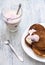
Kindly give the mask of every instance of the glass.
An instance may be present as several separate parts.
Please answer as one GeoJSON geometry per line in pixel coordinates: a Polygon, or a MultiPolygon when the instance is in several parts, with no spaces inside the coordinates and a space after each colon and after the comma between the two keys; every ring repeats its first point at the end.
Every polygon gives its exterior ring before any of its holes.
{"type": "Polygon", "coordinates": [[[7,26],[7,29],[12,32],[13,32],[17,31],[19,27],[18,28],[20,21],[21,23],[22,11],[22,7],[20,10],[18,14],[16,14],[17,10],[18,10],[18,6],[16,4],[15,7],[5,8],[2,10],[3,19],[7,26]]]}

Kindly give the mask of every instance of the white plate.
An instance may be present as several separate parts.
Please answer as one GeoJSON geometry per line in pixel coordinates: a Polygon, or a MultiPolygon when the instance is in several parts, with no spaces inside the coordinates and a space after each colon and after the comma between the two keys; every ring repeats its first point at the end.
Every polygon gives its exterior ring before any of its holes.
{"type": "MultiPolygon", "coordinates": [[[[40,57],[35,54],[32,49],[28,47],[25,43],[25,40],[24,39],[28,32],[29,26],[25,31],[23,35],[21,40],[21,44],[23,49],[26,53],[27,55],[36,60],[41,62],[45,62],[45,58],[40,57]]],[[[44,27],[45,24],[41,23],[44,27]]]]}

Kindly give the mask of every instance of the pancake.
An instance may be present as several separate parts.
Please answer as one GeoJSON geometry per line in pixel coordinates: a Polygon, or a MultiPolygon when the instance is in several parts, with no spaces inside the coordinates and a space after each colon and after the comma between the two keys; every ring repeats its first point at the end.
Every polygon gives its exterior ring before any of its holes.
{"type": "Polygon", "coordinates": [[[42,25],[38,24],[36,24],[32,25],[29,29],[29,30],[34,29],[37,31],[32,34],[32,35],[37,34],[40,38],[38,42],[34,42],[30,43],[30,40],[27,40],[29,35],[30,35],[29,32],[25,38],[25,43],[31,48],[32,48],[33,51],[38,55],[43,57],[44,55],[45,57],[45,29],[42,25]]]}
{"type": "Polygon", "coordinates": [[[33,45],[32,48],[32,50],[35,51],[33,52],[39,56],[44,57],[45,57],[45,50],[43,50],[43,51],[38,49],[37,47],[33,45]]]}

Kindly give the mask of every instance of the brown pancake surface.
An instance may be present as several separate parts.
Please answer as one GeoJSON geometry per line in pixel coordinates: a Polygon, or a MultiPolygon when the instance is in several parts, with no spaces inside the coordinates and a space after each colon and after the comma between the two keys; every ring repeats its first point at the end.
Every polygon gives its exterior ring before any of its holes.
{"type": "Polygon", "coordinates": [[[33,44],[37,47],[39,48],[37,49],[44,50],[45,50],[45,31],[41,32],[43,31],[40,31],[33,33],[39,35],[40,38],[38,42],[33,42],[33,44]]]}
{"type": "Polygon", "coordinates": [[[43,50],[43,51],[38,49],[37,47],[33,45],[32,48],[33,51],[38,55],[42,57],[45,57],[45,50],[43,50]]]}
{"type": "Polygon", "coordinates": [[[44,30],[44,26],[43,26],[39,24],[34,24],[28,29],[31,30],[29,29],[34,29],[38,31],[38,30],[41,31],[39,30],[44,30]]]}

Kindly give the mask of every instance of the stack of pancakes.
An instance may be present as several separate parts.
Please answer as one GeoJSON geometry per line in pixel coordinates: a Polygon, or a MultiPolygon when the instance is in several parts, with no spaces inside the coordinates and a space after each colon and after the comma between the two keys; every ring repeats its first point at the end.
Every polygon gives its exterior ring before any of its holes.
{"type": "Polygon", "coordinates": [[[29,29],[29,30],[34,29],[37,31],[32,34],[32,35],[36,34],[39,35],[40,38],[38,42],[34,42],[31,44],[29,44],[29,40],[28,42],[27,37],[29,36],[29,32],[25,38],[25,41],[28,46],[31,47],[34,52],[38,55],[44,57],[45,55],[45,29],[42,25],[38,24],[33,24],[29,29]]]}

